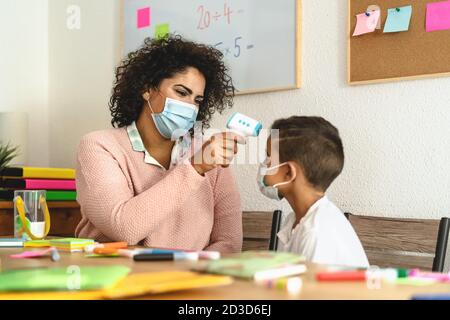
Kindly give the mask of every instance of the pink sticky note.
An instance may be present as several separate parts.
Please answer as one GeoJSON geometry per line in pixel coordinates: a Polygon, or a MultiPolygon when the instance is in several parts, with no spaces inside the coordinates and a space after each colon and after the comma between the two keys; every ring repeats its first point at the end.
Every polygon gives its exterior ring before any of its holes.
{"type": "Polygon", "coordinates": [[[49,254],[53,249],[54,248],[48,248],[48,249],[37,251],[25,251],[19,254],[10,255],[10,258],[17,259],[32,258],[36,258],[45,256],[49,254]]]}
{"type": "Polygon", "coordinates": [[[150,7],[145,7],[147,8],[142,8],[137,11],[137,28],[140,28],[149,27],[151,23],[150,20],[150,7]]]}
{"type": "Polygon", "coordinates": [[[353,36],[357,36],[363,34],[374,32],[377,26],[378,22],[380,18],[380,12],[381,11],[377,10],[376,11],[372,11],[356,15],[357,19],[357,23],[354,31],[353,36]]]}
{"type": "Polygon", "coordinates": [[[450,1],[445,1],[441,2],[427,3],[426,20],[426,31],[428,32],[440,30],[445,30],[450,29],[450,1]]]}

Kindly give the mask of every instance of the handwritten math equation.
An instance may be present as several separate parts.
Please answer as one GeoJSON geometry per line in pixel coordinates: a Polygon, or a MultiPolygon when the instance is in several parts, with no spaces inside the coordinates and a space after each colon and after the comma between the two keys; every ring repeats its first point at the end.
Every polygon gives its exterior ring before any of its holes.
{"type": "Polygon", "coordinates": [[[245,43],[245,38],[244,40],[242,36],[237,36],[239,37],[235,37],[231,44],[223,41],[215,43],[214,47],[219,50],[223,53],[225,57],[231,56],[237,58],[239,58],[244,50],[250,50],[254,48],[254,44],[245,43]]]}
{"type": "Polygon", "coordinates": [[[223,11],[212,10],[208,8],[203,5],[199,5],[197,9],[197,13],[199,14],[197,28],[199,30],[203,30],[207,29],[215,23],[224,22],[229,25],[232,23],[232,17],[240,14],[244,13],[244,9],[234,9],[230,7],[227,3],[224,2],[223,11]]]}
{"type": "MultiPolygon", "coordinates": [[[[235,19],[236,16],[244,13],[244,10],[232,7],[226,2],[223,5],[223,10],[214,10],[202,4],[197,7],[198,18],[197,29],[200,30],[205,30],[209,29],[215,25],[221,23],[219,24],[231,25],[235,19]]],[[[254,48],[254,45],[241,36],[237,36],[227,41],[217,41],[214,46],[223,53],[225,57],[230,57],[239,58],[243,52],[254,48]]]]}

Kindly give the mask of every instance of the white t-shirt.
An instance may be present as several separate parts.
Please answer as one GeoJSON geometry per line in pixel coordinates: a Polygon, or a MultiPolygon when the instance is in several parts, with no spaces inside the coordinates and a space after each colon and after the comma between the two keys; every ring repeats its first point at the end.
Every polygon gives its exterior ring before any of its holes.
{"type": "Polygon", "coordinates": [[[307,260],[314,263],[330,265],[360,267],[370,267],[365,252],[357,235],[350,223],[346,218],[342,211],[337,207],[325,196],[312,205],[300,222],[293,228],[296,218],[293,211],[284,219],[280,230],[277,235],[279,239],[277,250],[297,253],[304,256],[307,260]]]}

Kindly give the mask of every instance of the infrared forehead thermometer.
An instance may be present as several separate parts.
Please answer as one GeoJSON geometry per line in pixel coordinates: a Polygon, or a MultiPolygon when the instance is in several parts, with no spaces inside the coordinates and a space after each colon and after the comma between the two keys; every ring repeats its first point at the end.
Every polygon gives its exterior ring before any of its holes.
{"type": "Polygon", "coordinates": [[[229,119],[227,123],[226,128],[230,130],[245,137],[251,137],[249,136],[257,137],[262,129],[262,126],[260,122],[247,116],[237,112],[235,112],[229,119]]]}

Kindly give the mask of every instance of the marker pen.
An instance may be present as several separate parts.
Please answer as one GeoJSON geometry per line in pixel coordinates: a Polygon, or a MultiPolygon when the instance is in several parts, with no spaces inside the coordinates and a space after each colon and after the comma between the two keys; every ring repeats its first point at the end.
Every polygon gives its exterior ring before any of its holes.
{"type": "Polygon", "coordinates": [[[450,280],[450,274],[433,272],[422,272],[418,269],[414,269],[409,271],[409,277],[414,278],[426,279],[430,279],[442,282],[449,282],[450,280]]]}
{"type": "Polygon", "coordinates": [[[374,279],[379,278],[385,281],[392,282],[396,281],[399,278],[405,278],[407,273],[402,269],[386,268],[388,269],[379,269],[357,270],[342,271],[330,272],[318,272],[316,275],[316,280],[319,281],[365,281],[369,279],[374,279]]]}
{"type": "Polygon", "coordinates": [[[140,253],[133,255],[133,260],[136,261],[162,261],[185,260],[194,261],[198,260],[198,255],[199,254],[195,253],[173,252],[175,253],[140,253]]]}
{"type": "Polygon", "coordinates": [[[256,272],[254,275],[254,279],[257,283],[258,282],[266,280],[274,279],[296,275],[304,273],[306,270],[306,266],[302,264],[297,264],[299,265],[289,265],[282,267],[256,272]]]}
{"type": "Polygon", "coordinates": [[[290,277],[286,278],[281,278],[275,279],[263,280],[257,283],[267,288],[284,289],[288,291],[288,293],[292,294],[296,294],[300,292],[302,288],[303,282],[301,278],[299,277],[290,277]]]}
{"type": "Polygon", "coordinates": [[[112,253],[113,249],[123,249],[128,247],[128,244],[125,242],[113,242],[111,243],[97,243],[85,246],[84,249],[85,253],[112,253]],[[96,250],[94,249],[106,249],[104,250],[97,250],[97,252],[93,252],[96,250]]]}
{"type": "Polygon", "coordinates": [[[159,254],[182,253],[194,253],[198,254],[199,259],[218,260],[221,256],[220,252],[216,251],[189,251],[173,249],[161,249],[157,248],[153,249],[149,248],[147,249],[133,249],[135,250],[119,249],[118,251],[119,255],[128,257],[132,257],[137,254],[159,254]]]}

